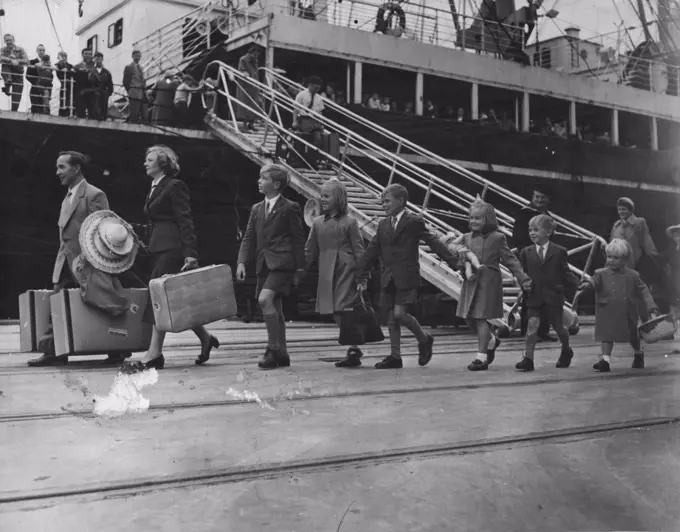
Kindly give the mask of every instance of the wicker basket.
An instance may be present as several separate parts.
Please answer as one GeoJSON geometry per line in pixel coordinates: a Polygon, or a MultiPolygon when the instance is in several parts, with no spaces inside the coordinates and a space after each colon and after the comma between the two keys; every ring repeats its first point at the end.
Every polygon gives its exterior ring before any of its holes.
{"type": "Polygon", "coordinates": [[[643,323],[639,328],[639,332],[642,339],[647,343],[653,343],[674,338],[675,327],[671,314],[666,314],[643,323]]]}

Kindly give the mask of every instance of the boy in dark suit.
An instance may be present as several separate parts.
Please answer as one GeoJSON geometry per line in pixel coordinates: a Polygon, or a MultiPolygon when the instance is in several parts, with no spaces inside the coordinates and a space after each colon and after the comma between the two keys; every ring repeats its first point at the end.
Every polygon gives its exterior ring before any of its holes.
{"type": "MultiPolygon", "coordinates": [[[[423,218],[405,211],[408,200],[408,192],[402,185],[394,184],[385,188],[382,195],[382,206],[386,216],[379,224],[377,233],[368,246],[364,255],[357,265],[357,279],[361,280],[377,257],[382,260],[382,270],[381,281],[383,310],[388,310],[388,327],[392,353],[374,366],[379,369],[402,368],[403,364],[401,356],[401,325],[405,326],[416,336],[419,346],[419,365],[425,366],[432,358],[433,337],[425,333],[416,319],[407,312],[408,306],[416,302],[420,283],[419,250],[420,241],[424,242],[436,253],[450,264],[453,269],[458,268],[458,257],[428,230],[423,218]]],[[[358,291],[365,288],[364,283],[359,282],[358,291]]]]}
{"type": "Polygon", "coordinates": [[[253,206],[239,252],[236,276],[239,283],[246,280],[246,264],[251,258],[255,258],[257,279],[256,294],[268,332],[268,344],[263,358],[258,364],[261,369],[273,369],[290,365],[290,358],[287,351],[284,315],[281,298],[289,294],[291,287],[297,287],[304,273],[305,263],[304,245],[306,240],[302,224],[301,210],[298,204],[281,196],[282,192],[289,183],[288,172],[282,165],[270,164],[261,169],[258,187],[265,200],[253,206]]]}
{"type": "Polygon", "coordinates": [[[568,368],[574,355],[569,343],[569,334],[563,322],[563,308],[565,301],[565,288],[570,283],[579,283],[569,270],[567,249],[550,242],[550,237],[554,231],[555,221],[544,213],[532,218],[529,223],[529,235],[533,244],[522,249],[519,259],[522,267],[532,281],[532,289],[524,295],[525,299],[524,304],[527,308],[528,322],[524,357],[516,365],[516,369],[523,371],[534,371],[534,351],[542,316],[546,316],[555,330],[562,345],[556,368],[568,368]]]}

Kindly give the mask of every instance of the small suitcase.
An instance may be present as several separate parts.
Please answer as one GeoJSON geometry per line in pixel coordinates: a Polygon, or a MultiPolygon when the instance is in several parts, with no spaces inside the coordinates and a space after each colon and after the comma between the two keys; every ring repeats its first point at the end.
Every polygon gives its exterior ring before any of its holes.
{"type": "Polygon", "coordinates": [[[228,265],[213,265],[151,280],[149,287],[156,326],[159,331],[177,333],[236,315],[237,309],[231,270],[228,265]]]}
{"type": "Polygon", "coordinates": [[[152,326],[142,320],[149,298],[148,289],[124,289],[123,292],[128,301],[128,308],[123,316],[114,317],[97,308],[88,305],[83,302],[79,289],[61,290],[61,291],[51,296],[51,303],[55,350],[56,355],[85,355],[127,352],[146,351],[150,345],[152,326]]]}
{"type": "Polygon", "coordinates": [[[340,158],[340,145],[339,134],[332,132],[324,131],[322,135],[322,150],[329,155],[338,161],[340,158]]]}
{"type": "Polygon", "coordinates": [[[20,352],[37,352],[39,339],[46,333],[51,326],[50,296],[53,292],[50,290],[29,290],[19,296],[20,332],[20,352]]]}

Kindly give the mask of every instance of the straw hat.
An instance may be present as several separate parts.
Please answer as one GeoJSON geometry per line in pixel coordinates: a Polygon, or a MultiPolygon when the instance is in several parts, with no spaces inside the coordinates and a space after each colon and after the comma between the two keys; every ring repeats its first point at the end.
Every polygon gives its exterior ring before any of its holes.
{"type": "Polygon", "coordinates": [[[672,237],[672,233],[676,231],[680,231],[680,224],[676,225],[669,226],[666,230],[666,233],[668,237],[672,237]]]}
{"type": "Polygon", "coordinates": [[[86,218],[81,227],[79,235],[79,240],[82,252],[87,261],[96,269],[109,274],[119,274],[124,272],[132,266],[135,260],[139,245],[136,235],[130,225],[112,211],[102,210],[93,213],[86,218]]]}

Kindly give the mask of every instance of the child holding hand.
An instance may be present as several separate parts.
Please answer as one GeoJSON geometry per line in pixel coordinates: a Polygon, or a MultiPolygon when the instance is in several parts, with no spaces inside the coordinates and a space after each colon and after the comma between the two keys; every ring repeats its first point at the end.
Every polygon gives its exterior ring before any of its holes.
{"type": "Polygon", "coordinates": [[[636,271],[625,265],[632,250],[626,240],[615,238],[605,248],[607,258],[605,267],[596,271],[592,278],[583,281],[579,287],[580,290],[594,289],[596,301],[595,328],[595,340],[601,342],[601,357],[592,367],[598,372],[609,372],[614,342],[629,342],[634,350],[634,359],[632,367],[639,369],[644,368],[644,354],[641,348],[638,326],[639,317],[638,302],[643,300],[652,316],[658,315],[658,310],[649,290],[636,271]]]}

